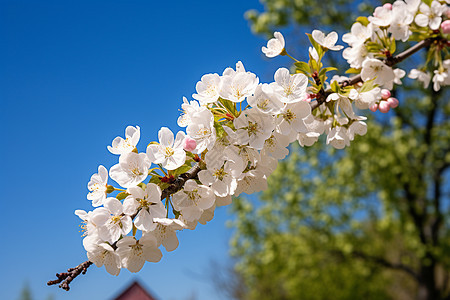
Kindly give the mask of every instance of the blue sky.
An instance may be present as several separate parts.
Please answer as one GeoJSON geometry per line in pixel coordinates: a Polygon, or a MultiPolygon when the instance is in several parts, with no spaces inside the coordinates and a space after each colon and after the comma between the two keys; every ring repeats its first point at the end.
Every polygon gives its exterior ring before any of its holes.
{"type": "Polygon", "coordinates": [[[180,247],[172,253],[165,253],[160,263],[147,263],[137,276],[125,270],[117,277],[111,276],[102,268],[91,267],[86,275],[76,278],[69,293],[44,284],[55,275],[86,260],[78,226],[80,221],[73,213],[75,209],[91,210],[90,202],[86,199],[87,183],[99,164],[110,167],[117,162],[117,157],[109,153],[106,148],[116,136],[123,136],[126,125],[140,125],[141,131],[140,152],[151,141],[156,140],[159,127],[166,126],[177,132],[176,122],[183,96],[190,97],[203,74],[218,72],[242,59],[247,69],[256,73],[262,82],[269,82],[276,67],[289,65],[288,60],[280,58],[269,61],[262,56],[260,49],[266,42],[264,38],[253,35],[243,15],[247,9],[262,9],[259,1],[136,1],[132,0],[112,1],[20,1],[0,0],[0,117],[4,132],[0,150],[1,163],[0,182],[3,199],[2,219],[3,229],[0,257],[2,268],[0,284],[2,299],[17,299],[24,284],[28,282],[35,300],[45,299],[50,293],[57,299],[110,299],[134,279],[140,279],[160,300],[187,299],[194,294],[199,299],[218,299],[209,278],[212,271],[210,261],[228,262],[228,240],[231,234],[224,224],[231,217],[225,208],[218,209],[212,222],[193,231],[179,232],[180,247]]]}

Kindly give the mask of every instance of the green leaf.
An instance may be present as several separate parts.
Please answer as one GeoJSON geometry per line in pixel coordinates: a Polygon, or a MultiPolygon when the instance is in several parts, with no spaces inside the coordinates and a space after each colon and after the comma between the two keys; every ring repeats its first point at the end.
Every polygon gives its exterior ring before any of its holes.
{"type": "Polygon", "coordinates": [[[224,98],[219,98],[219,102],[223,104],[223,105],[233,116],[237,116],[237,111],[235,103],[229,100],[223,99],[224,98]]]}
{"type": "Polygon", "coordinates": [[[345,71],[345,73],[354,74],[359,74],[361,70],[362,69],[349,68],[349,69],[345,71]]]}
{"type": "Polygon", "coordinates": [[[326,72],[338,70],[337,68],[333,67],[328,67],[326,68],[322,68],[319,73],[319,77],[323,77],[321,76],[325,75],[326,72]]]}
{"type": "Polygon", "coordinates": [[[340,87],[337,81],[333,81],[331,84],[331,90],[334,92],[339,93],[340,91],[340,87]]]}
{"type": "Polygon", "coordinates": [[[152,176],[149,182],[150,183],[159,184],[161,182],[161,178],[157,176],[152,176]]]}
{"type": "Polygon", "coordinates": [[[396,42],[394,38],[392,37],[390,40],[389,50],[391,54],[394,54],[396,50],[396,42]]]}
{"type": "Polygon", "coordinates": [[[116,199],[121,200],[125,199],[126,197],[130,195],[131,194],[129,194],[126,192],[120,192],[120,193],[116,195],[116,199]]]}
{"type": "Polygon", "coordinates": [[[363,85],[362,86],[359,91],[360,93],[367,92],[371,90],[377,86],[374,83],[375,78],[370,80],[365,81],[363,85]]]}
{"type": "Polygon", "coordinates": [[[312,70],[311,70],[312,72],[316,70],[319,70],[319,66],[316,60],[310,60],[310,65],[312,70]]]}
{"type": "Polygon", "coordinates": [[[369,22],[370,23],[367,17],[359,16],[361,17],[359,17],[355,20],[365,26],[368,26],[369,22]]]}
{"type": "Polygon", "coordinates": [[[294,64],[298,70],[305,74],[305,75],[309,75],[311,72],[311,70],[309,66],[306,62],[300,61],[294,64]]]}
{"type": "Polygon", "coordinates": [[[222,138],[224,136],[225,132],[221,124],[216,122],[214,122],[214,127],[216,131],[216,134],[218,138],[222,138]]]}
{"type": "Polygon", "coordinates": [[[176,177],[180,175],[189,171],[192,167],[190,165],[186,165],[186,164],[173,171],[172,175],[175,177],[176,177]]]}
{"type": "Polygon", "coordinates": [[[323,51],[322,48],[314,39],[311,34],[307,33],[306,33],[312,45],[317,52],[318,52],[319,56],[320,58],[321,56],[321,52],[323,55],[323,51]]]}
{"type": "Polygon", "coordinates": [[[367,50],[370,52],[378,52],[384,47],[378,43],[372,42],[370,42],[366,44],[367,50]]]}

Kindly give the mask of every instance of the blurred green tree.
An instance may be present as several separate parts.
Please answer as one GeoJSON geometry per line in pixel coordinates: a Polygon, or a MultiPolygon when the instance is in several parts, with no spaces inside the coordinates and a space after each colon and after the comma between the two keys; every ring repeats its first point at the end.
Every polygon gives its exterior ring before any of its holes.
{"type": "Polygon", "coordinates": [[[21,292],[19,299],[20,300],[32,300],[31,292],[30,288],[28,284],[25,284],[22,289],[21,292]]]}
{"type": "MultiPolygon", "coordinates": [[[[237,260],[235,271],[241,280],[239,299],[450,299],[450,242],[449,205],[450,187],[448,183],[450,160],[450,100],[448,88],[437,93],[429,89],[424,89],[415,84],[396,89],[395,94],[402,104],[387,115],[373,114],[368,122],[368,134],[354,141],[350,147],[342,151],[318,144],[311,148],[291,147],[291,155],[280,163],[276,171],[269,179],[269,187],[258,199],[242,197],[234,200],[233,209],[237,215],[233,224],[236,230],[231,242],[232,254],[237,260]]],[[[356,15],[372,5],[381,5],[380,0],[354,6],[351,1],[321,1],[320,5],[308,0],[263,0],[266,11],[261,13],[251,11],[246,14],[255,33],[268,33],[287,25],[323,24],[335,30],[349,29],[356,15]]],[[[420,64],[420,58],[415,57],[414,65],[420,64]]]]}

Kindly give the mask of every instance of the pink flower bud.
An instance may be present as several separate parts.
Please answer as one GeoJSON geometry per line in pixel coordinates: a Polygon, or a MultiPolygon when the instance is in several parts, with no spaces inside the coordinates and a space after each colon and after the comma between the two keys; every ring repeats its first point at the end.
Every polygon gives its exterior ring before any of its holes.
{"type": "Polygon", "coordinates": [[[386,101],[381,101],[379,104],[379,108],[380,112],[385,113],[389,112],[390,108],[390,106],[388,102],[386,101]]]}
{"type": "Polygon", "coordinates": [[[383,6],[385,9],[392,10],[392,4],[390,3],[385,3],[383,6]]]}
{"type": "Polygon", "coordinates": [[[309,103],[311,102],[312,96],[311,94],[306,94],[305,98],[302,100],[305,101],[309,103]]]}
{"type": "Polygon", "coordinates": [[[387,100],[387,101],[390,107],[392,108],[396,108],[399,104],[399,103],[398,99],[392,97],[388,99],[387,100]]]}
{"type": "Polygon", "coordinates": [[[441,28],[443,33],[445,34],[449,34],[450,32],[450,20],[445,20],[445,21],[441,23],[441,28]]]}
{"type": "Polygon", "coordinates": [[[186,137],[184,141],[184,150],[190,152],[191,152],[196,149],[197,144],[195,140],[189,137],[186,137]]]}
{"type": "Polygon", "coordinates": [[[391,95],[390,91],[386,89],[382,89],[381,92],[382,99],[387,100],[391,95]]]}
{"type": "Polygon", "coordinates": [[[378,104],[374,103],[376,104],[371,104],[373,105],[369,106],[369,108],[372,112],[376,112],[378,108],[378,104]]]}

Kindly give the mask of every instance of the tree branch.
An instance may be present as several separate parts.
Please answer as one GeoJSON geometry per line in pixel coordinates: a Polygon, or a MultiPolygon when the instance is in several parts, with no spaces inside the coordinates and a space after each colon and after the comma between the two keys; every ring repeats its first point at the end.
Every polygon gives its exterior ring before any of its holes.
{"type": "Polygon", "coordinates": [[[78,275],[83,274],[83,276],[86,272],[88,267],[93,264],[91,261],[86,261],[74,268],[70,268],[64,273],[57,273],[56,276],[59,279],[49,281],[48,280],[47,285],[54,285],[59,283],[62,282],[59,286],[61,288],[67,291],[71,290],[70,289],[70,285],[69,287],[70,282],[78,276],[78,275]]]}
{"type": "MultiPolygon", "coordinates": [[[[93,264],[91,261],[85,261],[76,267],[68,269],[67,272],[61,273],[57,273],[56,276],[59,279],[48,281],[46,285],[55,285],[61,283],[59,287],[67,291],[71,290],[70,289],[69,283],[75,279],[78,275],[86,273],[88,267],[93,264]]],[[[201,169],[201,161],[192,167],[189,171],[180,175],[175,180],[171,185],[162,191],[161,200],[162,200],[179,191],[184,185],[187,180],[195,178],[201,169]]]]}
{"type": "Polygon", "coordinates": [[[405,272],[411,276],[417,281],[419,282],[421,280],[420,275],[413,270],[413,269],[406,265],[399,263],[393,263],[383,258],[375,256],[369,255],[360,251],[353,251],[351,254],[356,257],[359,258],[369,261],[373,262],[380,265],[391,269],[400,270],[405,272]]]}
{"type": "MultiPolygon", "coordinates": [[[[418,51],[423,48],[430,46],[432,42],[440,40],[442,38],[439,37],[435,38],[428,38],[419,42],[413,46],[393,57],[390,57],[384,60],[385,64],[391,67],[399,63],[418,51]]],[[[315,102],[311,102],[311,109],[314,110],[326,101],[326,99],[330,93],[332,92],[328,90],[323,93],[318,95],[315,102]]],[[[344,87],[356,84],[363,81],[360,74],[357,75],[352,77],[340,83],[340,87],[344,87]]]]}
{"type": "Polygon", "coordinates": [[[162,200],[179,191],[184,185],[187,180],[195,178],[201,169],[200,163],[198,163],[192,167],[188,172],[182,174],[177,178],[175,180],[171,185],[162,191],[161,200],[162,200]]]}

